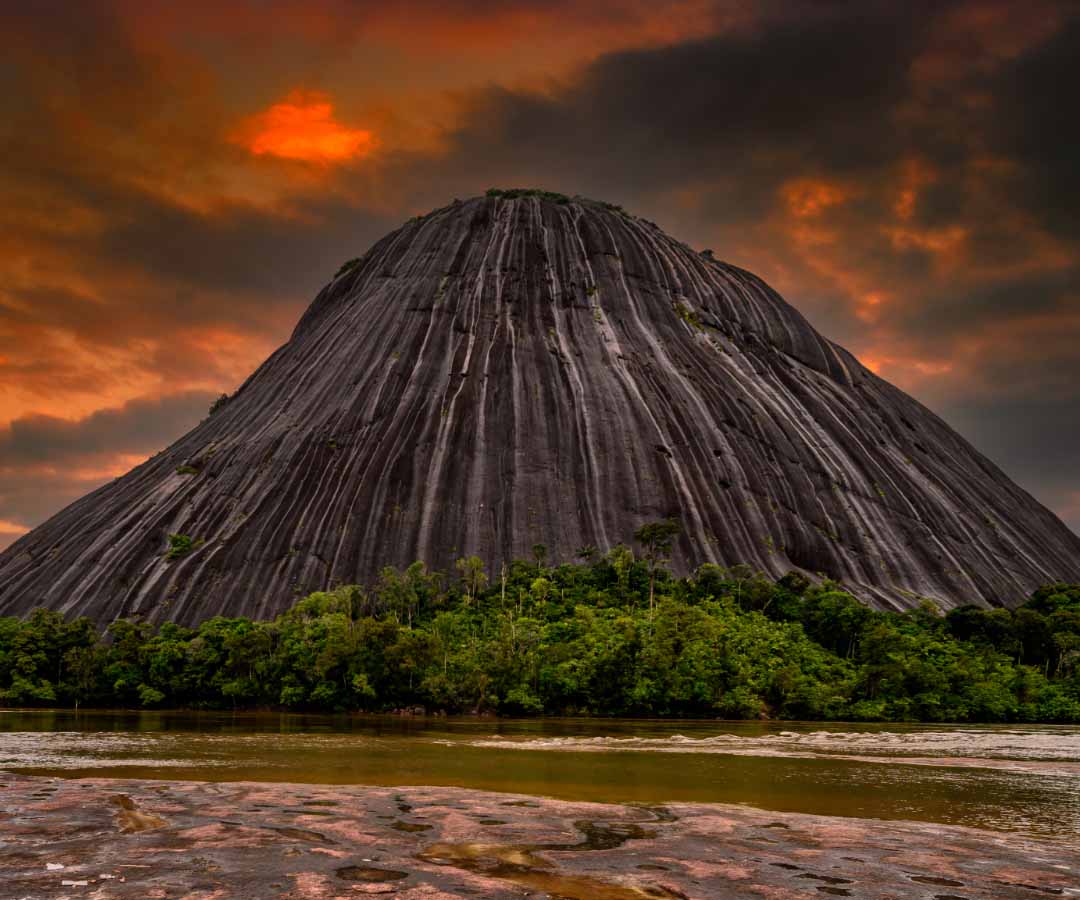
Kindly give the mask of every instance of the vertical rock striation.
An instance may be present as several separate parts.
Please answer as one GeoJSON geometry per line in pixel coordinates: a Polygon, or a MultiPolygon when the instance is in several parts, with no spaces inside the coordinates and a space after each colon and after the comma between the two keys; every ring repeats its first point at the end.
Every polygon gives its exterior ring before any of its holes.
{"type": "Polygon", "coordinates": [[[1080,579],[1080,539],[933,414],[817,333],[794,309],[755,275],[697,254],[648,223],[601,203],[528,197],[458,201],[390,233],[320,292],[285,344],[256,371],[225,406],[147,463],[71,505],[0,554],[0,614],[19,614],[40,605],[106,620],[136,614],[191,623],[216,614],[273,616],[305,591],[373,578],[381,566],[421,560],[445,569],[461,554],[478,554],[491,566],[544,542],[554,560],[569,560],[582,545],[613,546],[647,520],[676,515],[684,527],[674,561],[683,570],[703,562],[746,563],[777,576],[794,568],[835,577],[877,606],[905,607],[928,595],[944,605],[1012,603],[1047,579],[1080,579]],[[194,549],[176,560],[166,559],[169,533],[190,536],[194,549]]]}

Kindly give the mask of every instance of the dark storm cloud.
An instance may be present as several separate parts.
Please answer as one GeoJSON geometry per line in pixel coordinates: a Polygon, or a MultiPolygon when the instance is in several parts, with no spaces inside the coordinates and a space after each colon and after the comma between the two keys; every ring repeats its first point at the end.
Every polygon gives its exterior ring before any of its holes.
{"type": "Polygon", "coordinates": [[[722,210],[725,216],[751,217],[761,213],[776,185],[794,172],[839,169],[863,172],[894,159],[898,149],[889,111],[905,96],[907,67],[924,40],[925,27],[914,17],[898,16],[869,6],[853,21],[835,14],[779,23],[768,30],[726,35],[668,47],[620,52],[601,58],[565,89],[553,93],[515,92],[496,87],[472,96],[464,124],[450,137],[458,152],[449,164],[499,173],[529,173],[550,180],[555,172],[576,186],[602,195],[645,194],[698,179],[739,206],[722,210]]]}
{"type": "MultiPolygon", "coordinates": [[[[100,410],[80,420],[70,421],[41,414],[16,419],[0,430],[0,526],[5,522],[33,526],[79,496],[122,473],[135,462],[172,442],[206,415],[213,394],[194,391],[159,398],[141,398],[118,408],[100,410]]],[[[0,545],[5,545],[15,537],[0,527],[0,545]]]]}
{"type": "Polygon", "coordinates": [[[990,399],[980,403],[959,404],[953,411],[954,424],[970,439],[1006,471],[1031,473],[1025,482],[1030,492],[1050,508],[1063,508],[1074,531],[1080,523],[1080,490],[1077,485],[1077,449],[1080,445],[1080,405],[1053,399],[1026,396],[1021,398],[990,399]]]}
{"type": "Polygon", "coordinates": [[[140,398],[117,408],[100,410],[80,420],[72,421],[44,415],[34,415],[17,419],[0,429],[0,470],[29,463],[46,466],[77,466],[99,456],[109,456],[116,453],[143,454],[156,451],[178,436],[178,422],[184,431],[203,418],[214,395],[204,392],[184,392],[161,398],[140,398]]]}
{"type": "Polygon", "coordinates": [[[1005,326],[1011,321],[1021,321],[1036,317],[1061,317],[1064,325],[1070,313],[1079,313],[1080,273],[1075,267],[1049,271],[1018,275],[971,287],[959,296],[949,284],[940,285],[935,292],[927,294],[921,305],[897,308],[891,325],[912,339],[925,342],[936,350],[945,348],[955,335],[977,333],[985,322],[1005,326]]]}
{"type": "MultiPolygon", "coordinates": [[[[299,297],[310,297],[332,275],[343,260],[359,254],[389,230],[401,224],[401,218],[358,209],[346,203],[304,203],[300,217],[273,217],[252,208],[228,208],[208,217],[163,204],[144,203],[134,219],[109,228],[98,244],[105,254],[125,257],[128,262],[176,282],[250,296],[253,300],[247,308],[231,310],[232,321],[246,317],[245,327],[257,326],[267,304],[285,303],[294,311],[299,297]]],[[[201,310],[195,297],[187,312],[211,319],[221,312],[212,300],[204,300],[208,307],[201,310]]]]}
{"type": "Polygon", "coordinates": [[[1032,211],[1050,226],[1077,236],[1080,231],[1080,166],[1077,159],[1080,142],[1080,118],[1076,113],[1080,75],[1080,19],[1074,18],[1043,45],[1020,57],[998,75],[992,87],[996,112],[991,133],[994,146],[1024,166],[1016,181],[1016,193],[1032,211]]]}

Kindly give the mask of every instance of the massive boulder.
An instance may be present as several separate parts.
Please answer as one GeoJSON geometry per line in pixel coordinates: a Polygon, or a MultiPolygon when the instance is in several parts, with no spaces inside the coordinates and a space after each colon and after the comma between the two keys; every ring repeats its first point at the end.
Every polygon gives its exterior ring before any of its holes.
{"type": "Polygon", "coordinates": [[[903,609],[929,596],[941,604],[1011,604],[1048,579],[1080,579],[1080,539],[936,416],[823,337],[759,277],[692,250],[651,224],[607,204],[528,194],[467,200],[414,220],[382,239],[320,291],[291,336],[223,406],[177,442],[124,476],[67,507],[0,554],[0,614],[21,614],[40,605],[105,621],[133,615],[192,623],[216,614],[271,617],[314,588],[373,580],[382,566],[418,560],[447,570],[461,554],[478,554],[491,569],[543,542],[553,561],[570,561],[581,546],[613,547],[646,521],[676,516],[683,528],[672,562],[683,572],[700,563],[745,564],[778,576],[793,569],[833,577],[876,606],[903,609]],[[170,534],[184,537],[170,555],[170,534]]]}

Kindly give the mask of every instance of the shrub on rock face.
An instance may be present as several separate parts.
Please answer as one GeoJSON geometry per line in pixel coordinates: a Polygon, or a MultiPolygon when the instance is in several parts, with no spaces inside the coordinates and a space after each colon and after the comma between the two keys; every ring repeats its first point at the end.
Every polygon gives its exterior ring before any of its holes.
{"type": "Polygon", "coordinates": [[[534,188],[521,188],[507,189],[489,188],[486,192],[487,197],[507,199],[516,199],[526,197],[536,197],[563,205],[571,203],[571,198],[565,194],[534,188]]]}
{"type": "Polygon", "coordinates": [[[343,263],[334,276],[335,279],[350,271],[360,263],[360,258],[352,258],[343,263]]]}
{"type": "Polygon", "coordinates": [[[229,402],[230,398],[228,394],[223,393],[209,406],[208,414],[212,416],[222,408],[229,402]]]}
{"type": "Polygon", "coordinates": [[[168,535],[169,547],[166,553],[166,559],[171,560],[175,560],[183,557],[204,543],[202,539],[196,540],[188,535],[179,533],[168,535]]]}

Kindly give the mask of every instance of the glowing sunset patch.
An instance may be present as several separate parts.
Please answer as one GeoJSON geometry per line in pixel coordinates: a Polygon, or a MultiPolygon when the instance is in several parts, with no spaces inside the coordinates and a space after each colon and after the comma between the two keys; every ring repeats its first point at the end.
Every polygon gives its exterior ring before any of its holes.
{"type": "Polygon", "coordinates": [[[901,190],[894,205],[894,210],[898,218],[905,220],[911,219],[914,214],[917,197],[917,192],[912,188],[906,188],[901,190]]]}
{"type": "Polygon", "coordinates": [[[953,363],[944,360],[926,359],[900,354],[891,353],[887,347],[872,349],[858,355],[860,362],[873,373],[896,383],[902,382],[913,383],[924,379],[941,377],[950,374],[954,369],[953,363]]]}
{"type": "Polygon", "coordinates": [[[1065,495],[1061,509],[1061,513],[1068,521],[1080,520],[1080,491],[1072,491],[1065,495]]]}
{"type": "Polygon", "coordinates": [[[903,221],[911,220],[915,214],[919,194],[923,187],[933,183],[937,180],[937,175],[933,168],[920,159],[913,158],[905,161],[902,166],[901,184],[897,192],[893,205],[893,210],[896,216],[903,221]]]}
{"type": "Polygon", "coordinates": [[[294,91],[283,100],[247,120],[234,138],[256,156],[270,155],[285,159],[330,164],[367,156],[375,146],[375,138],[369,130],[351,128],[335,120],[333,105],[325,94],[294,91]]]}
{"type": "Polygon", "coordinates": [[[915,360],[912,364],[915,369],[921,374],[931,376],[935,376],[947,374],[953,370],[953,364],[945,361],[925,360],[915,360]]]}
{"type": "Polygon", "coordinates": [[[880,292],[871,292],[862,295],[856,299],[855,310],[856,315],[862,320],[866,322],[873,322],[879,317],[884,298],[880,292]]]}
{"type": "Polygon", "coordinates": [[[29,528],[10,521],[0,519],[0,535],[9,536],[18,536],[28,532],[29,528]]]}
{"type": "Polygon", "coordinates": [[[968,229],[961,226],[950,226],[945,228],[920,230],[907,228],[886,229],[894,248],[901,250],[917,248],[935,254],[950,254],[965,242],[968,236],[968,229]]]}
{"type": "Polygon", "coordinates": [[[781,191],[790,213],[799,218],[808,218],[818,216],[831,207],[841,204],[847,200],[850,195],[848,190],[834,183],[805,179],[799,179],[786,183],[781,191]]]}
{"type": "Polygon", "coordinates": [[[106,454],[104,458],[96,460],[89,460],[82,465],[68,466],[62,469],[53,469],[53,476],[64,476],[72,480],[82,482],[95,483],[109,479],[120,477],[147,460],[153,454],[141,453],[119,453],[115,454],[106,454]]]}

